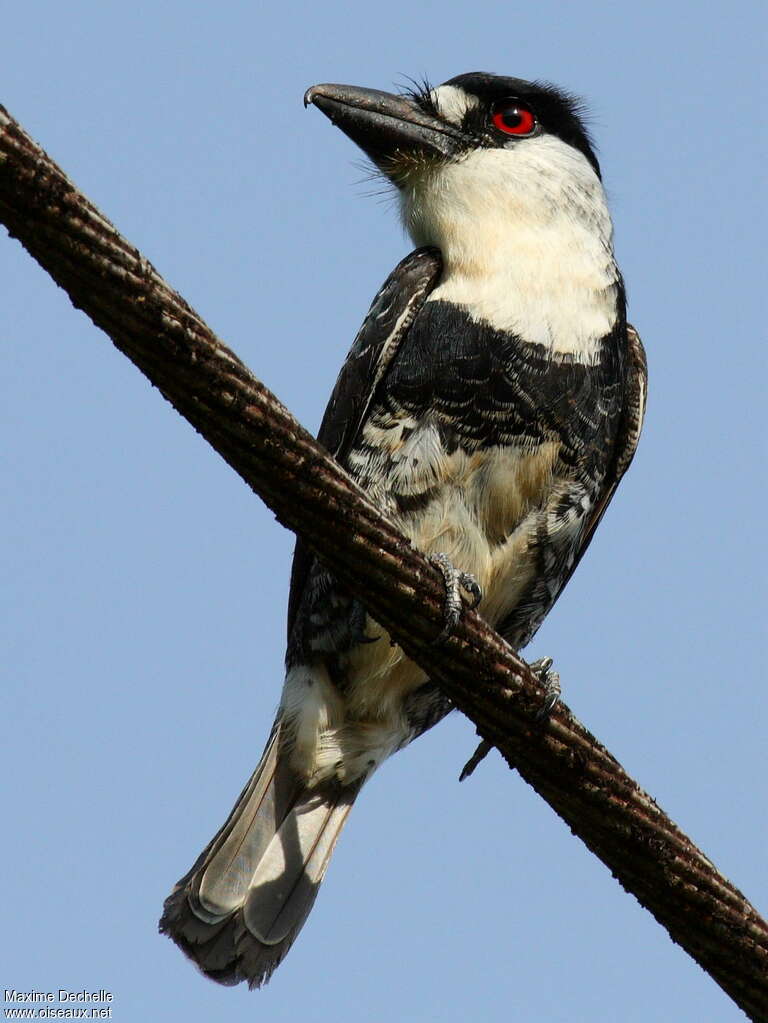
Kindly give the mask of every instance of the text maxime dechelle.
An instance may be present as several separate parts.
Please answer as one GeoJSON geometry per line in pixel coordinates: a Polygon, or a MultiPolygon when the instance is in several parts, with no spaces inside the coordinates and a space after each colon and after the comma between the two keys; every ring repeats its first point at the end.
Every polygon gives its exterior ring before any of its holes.
{"type": "Polygon", "coordinates": [[[14,1007],[5,1009],[4,1017],[8,1019],[112,1019],[113,993],[103,988],[94,991],[59,988],[55,990],[21,990],[5,988],[4,993],[5,1004],[11,1003],[14,1007]],[[32,1002],[36,1007],[26,1008],[32,1002]]]}

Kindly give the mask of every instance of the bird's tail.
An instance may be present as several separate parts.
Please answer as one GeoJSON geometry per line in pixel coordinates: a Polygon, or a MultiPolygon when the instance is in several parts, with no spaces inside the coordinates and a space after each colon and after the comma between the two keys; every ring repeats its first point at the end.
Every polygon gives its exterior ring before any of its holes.
{"type": "Polygon", "coordinates": [[[196,963],[205,975],[223,984],[235,984],[245,979],[251,988],[264,984],[284,957],[301,928],[313,904],[334,847],[361,784],[320,790],[308,790],[297,778],[280,749],[278,721],[261,760],[222,828],[166,900],[159,927],[196,963]]]}

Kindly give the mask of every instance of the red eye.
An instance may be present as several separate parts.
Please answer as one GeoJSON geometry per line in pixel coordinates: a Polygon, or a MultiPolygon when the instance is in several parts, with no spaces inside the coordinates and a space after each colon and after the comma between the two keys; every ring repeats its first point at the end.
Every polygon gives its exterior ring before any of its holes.
{"type": "Polygon", "coordinates": [[[536,117],[530,109],[515,99],[507,99],[496,103],[492,110],[492,123],[499,130],[507,134],[518,136],[526,136],[532,134],[536,127],[536,117]]]}

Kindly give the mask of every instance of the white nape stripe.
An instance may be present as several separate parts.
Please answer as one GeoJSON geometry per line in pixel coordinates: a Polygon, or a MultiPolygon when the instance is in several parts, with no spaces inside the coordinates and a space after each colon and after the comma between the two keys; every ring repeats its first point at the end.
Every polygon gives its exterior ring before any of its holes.
{"type": "Polygon", "coordinates": [[[455,125],[460,126],[468,110],[476,108],[479,104],[478,98],[453,85],[442,85],[431,90],[430,96],[437,109],[442,117],[455,125]]]}
{"type": "Polygon", "coordinates": [[[429,169],[406,184],[401,193],[403,219],[416,244],[440,247],[444,262],[443,279],[428,301],[444,300],[464,306],[474,318],[584,363],[598,359],[600,341],[615,326],[615,303],[619,276],[612,252],[612,227],[602,184],[584,155],[555,136],[542,135],[502,148],[477,148],[461,159],[429,169]]]}

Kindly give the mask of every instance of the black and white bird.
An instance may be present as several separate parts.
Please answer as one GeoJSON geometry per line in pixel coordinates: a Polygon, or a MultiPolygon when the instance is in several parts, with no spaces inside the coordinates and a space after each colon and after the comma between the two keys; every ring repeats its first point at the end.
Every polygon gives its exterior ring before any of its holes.
{"type": "MultiPolygon", "coordinates": [[[[624,285],[612,251],[612,226],[595,154],[574,98],[551,86],[475,72],[403,95],[332,84],[310,88],[305,97],[353,140],[398,192],[404,225],[418,247],[396,267],[377,295],[343,366],[318,437],[417,548],[477,580],[482,596],[478,611],[518,650],[529,642],[574,570],[635,451],[643,418],[646,374],[642,342],[626,320],[624,285]]],[[[208,976],[224,984],[265,982],[289,949],[311,908],[341,829],[366,779],[381,763],[445,716],[451,703],[299,541],[294,560],[289,608],[286,674],[280,706],[263,757],[224,825],[166,901],[161,927],[208,976]]]]}

